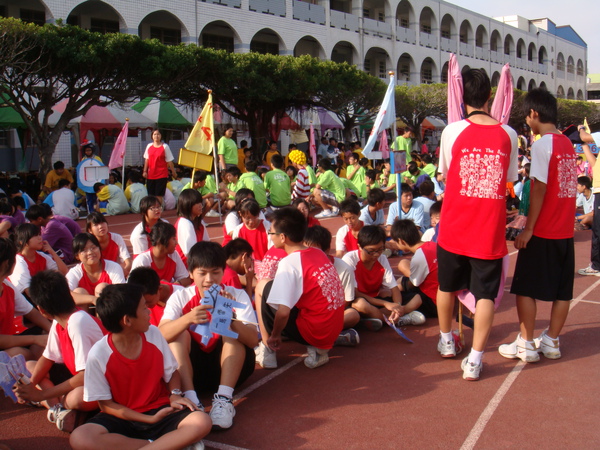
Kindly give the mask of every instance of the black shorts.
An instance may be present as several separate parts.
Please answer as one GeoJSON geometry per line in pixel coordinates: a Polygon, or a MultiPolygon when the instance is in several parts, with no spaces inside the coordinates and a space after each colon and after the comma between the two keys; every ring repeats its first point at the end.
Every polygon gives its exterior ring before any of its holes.
{"type": "Polygon", "coordinates": [[[497,296],[500,285],[502,270],[502,258],[490,260],[481,259],[455,254],[444,249],[438,244],[437,248],[439,289],[444,292],[456,292],[467,288],[474,296],[476,300],[485,299],[489,299],[493,301],[497,296]]]}
{"type": "MultiPolygon", "coordinates": [[[[148,440],[155,440],[168,433],[177,429],[181,421],[185,419],[192,411],[187,408],[180,411],[173,412],[157,423],[153,424],[148,424],[140,422],[121,419],[106,413],[101,412],[87,422],[99,425],[105,428],[110,433],[119,434],[130,438],[148,440]]],[[[160,408],[153,409],[144,413],[147,415],[153,415],[161,409],[170,405],[166,405],[160,408]]]]}
{"type": "Polygon", "coordinates": [[[147,180],[146,186],[147,186],[148,195],[156,196],[160,197],[164,197],[167,186],[168,178],[160,178],[162,179],[147,180]]]}
{"type": "MultiPolygon", "coordinates": [[[[222,338],[220,338],[212,351],[208,353],[204,351],[196,341],[192,339],[191,342],[190,359],[192,363],[194,388],[197,392],[216,391],[220,384],[221,370],[222,338]]],[[[253,349],[245,346],[246,353],[244,362],[235,387],[239,386],[251,376],[255,368],[255,354],[253,349]]]]}
{"type": "Polygon", "coordinates": [[[422,292],[422,290],[418,287],[413,286],[408,277],[402,277],[401,284],[403,289],[401,293],[402,295],[402,305],[405,305],[413,299],[418,294],[421,298],[422,304],[416,309],[422,313],[428,318],[437,318],[437,307],[435,301],[422,292]]]}
{"type": "MultiPolygon", "coordinates": [[[[275,317],[276,311],[271,305],[267,304],[267,300],[273,283],[273,281],[269,281],[264,288],[262,298],[261,312],[263,323],[267,332],[271,334],[275,317]]],[[[310,345],[301,334],[297,327],[296,322],[299,312],[298,308],[294,307],[290,310],[289,318],[281,335],[303,345],[310,345]]]]}
{"type": "Polygon", "coordinates": [[[574,254],[574,238],[560,239],[547,239],[533,236],[525,248],[519,250],[512,284],[510,293],[525,296],[544,301],[550,301],[561,300],[568,301],[572,299],[573,295],[574,273],[575,269],[574,254]]]}

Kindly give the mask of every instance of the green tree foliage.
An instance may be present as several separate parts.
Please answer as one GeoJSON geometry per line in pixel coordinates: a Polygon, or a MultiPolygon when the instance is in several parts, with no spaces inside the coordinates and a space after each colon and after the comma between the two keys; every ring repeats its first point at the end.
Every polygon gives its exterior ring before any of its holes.
{"type": "Polygon", "coordinates": [[[61,134],[71,120],[84,114],[94,105],[103,106],[116,102],[124,102],[158,91],[166,81],[177,82],[179,70],[183,65],[179,51],[167,51],[166,47],[156,41],[144,41],[134,36],[119,33],[111,34],[92,33],[78,27],[46,25],[41,27],[14,19],[1,18],[0,23],[0,51],[11,58],[2,58],[0,65],[0,93],[10,97],[13,105],[24,121],[40,154],[42,175],[51,169],[51,158],[61,134]],[[63,113],[51,129],[49,119],[55,106],[62,101],[66,102],[63,113]]]}
{"type": "Polygon", "coordinates": [[[404,123],[414,128],[416,136],[419,141],[421,135],[420,130],[422,122],[429,116],[443,118],[447,116],[447,84],[421,84],[423,85],[405,86],[397,86],[395,92],[396,114],[404,123]]]}

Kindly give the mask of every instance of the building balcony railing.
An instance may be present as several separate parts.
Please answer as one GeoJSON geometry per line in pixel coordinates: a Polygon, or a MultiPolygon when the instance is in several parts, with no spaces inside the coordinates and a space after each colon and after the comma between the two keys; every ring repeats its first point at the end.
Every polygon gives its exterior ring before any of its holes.
{"type": "Polygon", "coordinates": [[[437,49],[437,36],[428,33],[420,32],[419,35],[419,42],[421,46],[437,49]]]}
{"type": "Polygon", "coordinates": [[[316,24],[325,25],[326,19],[325,9],[323,6],[296,0],[293,3],[293,19],[316,24]]]}
{"type": "Polygon", "coordinates": [[[565,71],[563,70],[557,70],[557,78],[559,78],[564,79],[565,77],[565,71]]]}
{"type": "Polygon", "coordinates": [[[460,54],[465,56],[470,57],[474,56],[473,47],[471,44],[467,43],[460,42],[459,48],[460,52],[460,54]]]}
{"type": "Polygon", "coordinates": [[[203,0],[207,3],[217,4],[236,8],[241,8],[241,0],[203,0]]]}
{"type": "Polygon", "coordinates": [[[457,51],[457,44],[455,40],[449,39],[442,37],[440,40],[440,48],[442,51],[446,51],[456,53],[457,51]]]}
{"type": "Polygon", "coordinates": [[[537,70],[537,63],[533,61],[528,61],[527,67],[529,71],[534,72],[537,70]]]}
{"type": "Polygon", "coordinates": [[[396,39],[399,41],[411,44],[416,44],[416,31],[408,28],[400,27],[402,26],[397,26],[396,29],[396,39]]]}
{"type": "Polygon", "coordinates": [[[282,17],[286,17],[286,0],[249,0],[249,9],[253,11],[273,15],[282,17]]]}
{"type": "Polygon", "coordinates": [[[391,25],[386,23],[367,18],[363,18],[363,28],[365,32],[371,35],[382,37],[391,38],[392,36],[392,29],[391,25]]]}
{"type": "Polygon", "coordinates": [[[545,64],[538,64],[538,72],[541,74],[547,75],[548,71],[548,66],[545,64]]]}
{"type": "Polygon", "coordinates": [[[485,48],[479,47],[475,47],[475,55],[477,59],[486,60],[486,62],[489,58],[489,52],[484,49],[485,48]]]}
{"type": "Polygon", "coordinates": [[[338,28],[344,30],[358,32],[359,30],[359,20],[358,16],[343,12],[335,10],[330,10],[330,26],[334,28],[338,28]]]}
{"type": "Polygon", "coordinates": [[[490,61],[494,63],[502,63],[502,55],[500,52],[496,51],[490,51],[490,61]]]}

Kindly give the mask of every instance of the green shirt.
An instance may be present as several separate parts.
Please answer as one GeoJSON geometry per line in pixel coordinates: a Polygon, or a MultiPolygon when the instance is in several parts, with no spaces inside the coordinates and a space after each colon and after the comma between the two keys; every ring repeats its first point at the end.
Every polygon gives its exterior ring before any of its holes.
{"type": "Polygon", "coordinates": [[[344,183],[333,171],[328,170],[319,176],[317,183],[321,188],[328,190],[335,195],[336,199],[340,203],[345,200],[346,196],[346,189],[344,183]]]}
{"type": "Polygon", "coordinates": [[[287,206],[291,204],[291,185],[289,176],[285,172],[280,169],[273,169],[265,174],[264,187],[269,191],[270,195],[271,204],[276,207],[287,206]]]}
{"type": "Polygon", "coordinates": [[[223,136],[218,142],[218,155],[224,155],[225,163],[238,165],[238,150],[237,145],[234,140],[223,136]]]}
{"type": "Polygon", "coordinates": [[[317,178],[313,169],[310,165],[306,165],[305,167],[308,173],[309,183],[309,184],[314,186],[315,185],[317,184],[317,178]]]}
{"type": "Polygon", "coordinates": [[[405,138],[402,136],[398,136],[395,141],[392,145],[392,149],[395,151],[406,151],[406,164],[412,161],[411,153],[413,145],[411,138],[405,138]]]}
{"type": "Polygon", "coordinates": [[[405,178],[412,180],[415,184],[419,176],[423,175],[423,171],[419,171],[416,175],[412,175],[408,170],[406,171],[405,171],[400,174],[401,182],[405,182],[405,178]]]}
{"type": "Polygon", "coordinates": [[[254,193],[255,198],[259,205],[261,209],[266,207],[267,203],[266,190],[262,180],[256,173],[252,172],[248,172],[241,175],[239,179],[238,184],[239,188],[246,188],[251,189],[254,193]]]}
{"type": "MultiPolygon", "coordinates": [[[[354,192],[361,198],[366,198],[365,168],[361,165],[354,173],[352,177],[348,177],[348,178],[354,185],[358,190],[358,192],[354,192]]],[[[346,168],[347,177],[349,172],[353,170],[353,168],[346,168]]]]}
{"type": "MultiPolygon", "coordinates": [[[[236,192],[240,189],[244,187],[240,182],[239,178],[238,181],[235,183],[228,183],[227,185],[227,189],[231,191],[236,192]]],[[[230,199],[234,199],[235,197],[234,195],[230,195],[229,197],[230,199]]]]}
{"type": "Polygon", "coordinates": [[[217,188],[215,180],[213,176],[211,175],[207,175],[205,184],[200,190],[200,192],[203,197],[208,194],[211,193],[216,194],[217,192],[217,188]]]}
{"type": "Polygon", "coordinates": [[[428,175],[429,175],[430,178],[433,178],[437,169],[436,166],[430,163],[430,164],[425,165],[422,169],[422,171],[428,175]]]}

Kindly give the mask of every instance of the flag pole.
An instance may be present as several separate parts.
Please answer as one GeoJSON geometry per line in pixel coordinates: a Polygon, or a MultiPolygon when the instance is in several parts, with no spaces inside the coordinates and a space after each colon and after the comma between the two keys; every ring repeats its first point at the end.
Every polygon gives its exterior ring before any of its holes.
{"type": "MultiPolygon", "coordinates": [[[[394,120],[392,127],[391,133],[392,141],[392,147],[390,153],[390,171],[391,175],[395,175],[396,185],[396,194],[397,198],[398,214],[400,218],[401,205],[400,198],[400,174],[395,172],[395,163],[394,146],[396,145],[397,133],[396,120],[394,120]]],[[[388,74],[390,77],[394,77],[394,71],[389,71],[388,74]]],[[[394,118],[396,117],[395,110],[394,112],[394,118]]]]}
{"type": "MultiPolygon", "coordinates": [[[[122,189],[124,192],[125,188],[125,154],[123,158],[122,173],[122,189]]],[[[129,118],[125,118],[126,122],[129,122],[129,118]]],[[[126,146],[126,143],[125,144],[126,146]]]]}
{"type": "MultiPolygon", "coordinates": [[[[211,131],[213,146],[213,161],[215,180],[217,187],[216,199],[219,216],[219,223],[222,224],[223,222],[221,206],[218,194],[219,179],[218,174],[218,163],[217,144],[214,138],[214,127],[211,131]]],[[[208,92],[209,96],[213,91],[209,89],[208,92]]],[[[211,109],[211,114],[213,114],[213,109],[211,109]]]]}

